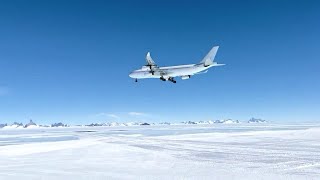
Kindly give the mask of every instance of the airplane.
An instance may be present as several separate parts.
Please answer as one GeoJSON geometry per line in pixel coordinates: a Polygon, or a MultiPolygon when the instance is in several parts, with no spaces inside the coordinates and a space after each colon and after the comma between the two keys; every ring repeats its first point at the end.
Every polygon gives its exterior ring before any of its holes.
{"type": "Polygon", "coordinates": [[[143,68],[136,70],[135,70],[129,74],[129,78],[130,77],[136,80],[134,81],[138,83],[138,79],[155,78],[157,78],[163,81],[169,81],[173,83],[176,83],[175,77],[181,77],[182,81],[188,79],[192,76],[198,74],[207,73],[208,69],[212,67],[226,65],[224,64],[218,64],[218,63],[214,61],[214,59],[218,50],[219,46],[214,46],[208,53],[200,62],[196,64],[180,65],[175,66],[159,67],[155,64],[154,60],[151,57],[150,52],[147,53],[146,58],[146,62],[147,64],[141,67],[143,68]]]}

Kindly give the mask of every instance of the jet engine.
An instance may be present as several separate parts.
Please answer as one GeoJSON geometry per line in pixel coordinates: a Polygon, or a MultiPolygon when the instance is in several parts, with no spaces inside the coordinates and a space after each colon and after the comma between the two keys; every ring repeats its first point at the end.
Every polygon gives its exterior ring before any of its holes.
{"type": "Polygon", "coordinates": [[[187,75],[185,76],[181,76],[181,79],[184,80],[188,79],[192,76],[191,75],[187,75]]]}

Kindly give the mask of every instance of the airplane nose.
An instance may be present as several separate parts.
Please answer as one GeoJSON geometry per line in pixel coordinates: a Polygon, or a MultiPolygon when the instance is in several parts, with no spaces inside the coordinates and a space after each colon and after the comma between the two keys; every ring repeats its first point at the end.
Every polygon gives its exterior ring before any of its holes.
{"type": "Polygon", "coordinates": [[[129,75],[129,77],[133,78],[133,73],[132,71],[129,75]]]}

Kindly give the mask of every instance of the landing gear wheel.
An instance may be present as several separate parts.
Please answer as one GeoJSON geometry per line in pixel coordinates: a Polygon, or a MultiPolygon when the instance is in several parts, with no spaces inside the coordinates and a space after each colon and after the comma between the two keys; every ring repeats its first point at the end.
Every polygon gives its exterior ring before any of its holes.
{"type": "Polygon", "coordinates": [[[177,83],[176,82],[173,77],[169,77],[169,79],[167,79],[173,83],[177,83]]]}
{"type": "Polygon", "coordinates": [[[166,79],[162,77],[159,78],[161,79],[159,80],[166,81],[166,79]]]}
{"type": "Polygon", "coordinates": [[[137,78],[136,80],[135,78],[135,82],[138,82],[137,78]]]}

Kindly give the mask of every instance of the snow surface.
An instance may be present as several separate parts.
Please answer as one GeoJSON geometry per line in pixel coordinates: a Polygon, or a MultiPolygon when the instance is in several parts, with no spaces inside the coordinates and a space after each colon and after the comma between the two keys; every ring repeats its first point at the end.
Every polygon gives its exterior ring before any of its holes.
{"type": "Polygon", "coordinates": [[[49,180],[72,179],[76,180],[87,179],[208,179],[234,180],[243,179],[286,179],[293,180],[320,179],[320,125],[283,125],[261,124],[214,124],[210,125],[150,126],[116,127],[81,127],[18,129],[0,129],[0,180],[38,180],[42,179],[49,180]]]}
{"type": "Polygon", "coordinates": [[[20,126],[16,124],[12,124],[12,125],[5,126],[2,128],[7,129],[21,128],[25,128],[22,126],[20,126]]]}

